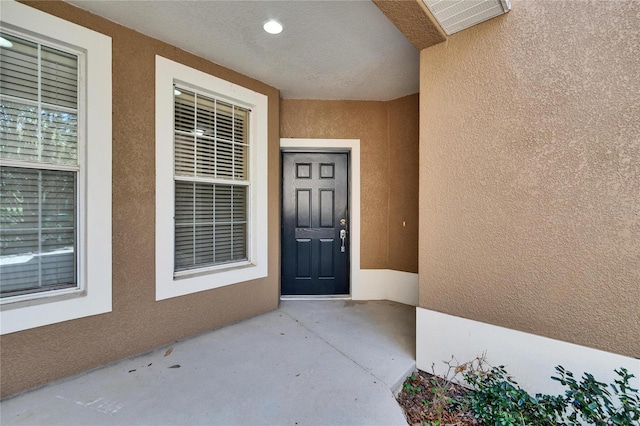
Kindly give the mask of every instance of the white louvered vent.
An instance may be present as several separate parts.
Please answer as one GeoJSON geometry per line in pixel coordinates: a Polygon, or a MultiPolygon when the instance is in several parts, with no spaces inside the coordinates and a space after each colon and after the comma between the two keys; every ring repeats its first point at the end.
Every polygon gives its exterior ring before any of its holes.
{"type": "Polygon", "coordinates": [[[509,12],[511,8],[510,0],[422,0],[434,16],[447,35],[450,35],[490,19],[509,12]]]}

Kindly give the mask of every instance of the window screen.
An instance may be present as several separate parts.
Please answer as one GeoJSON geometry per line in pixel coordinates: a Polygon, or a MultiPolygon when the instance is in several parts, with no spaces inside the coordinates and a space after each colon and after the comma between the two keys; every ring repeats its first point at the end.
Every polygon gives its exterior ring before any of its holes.
{"type": "Polygon", "coordinates": [[[3,40],[0,49],[0,154],[1,168],[0,191],[0,288],[2,297],[76,286],[77,221],[78,141],[78,56],[6,33],[0,33],[3,40]]]}
{"type": "Polygon", "coordinates": [[[250,111],[239,106],[178,87],[174,89],[174,168],[175,190],[175,272],[183,271],[248,260],[247,211],[250,187],[248,175],[249,117],[250,111]]]}

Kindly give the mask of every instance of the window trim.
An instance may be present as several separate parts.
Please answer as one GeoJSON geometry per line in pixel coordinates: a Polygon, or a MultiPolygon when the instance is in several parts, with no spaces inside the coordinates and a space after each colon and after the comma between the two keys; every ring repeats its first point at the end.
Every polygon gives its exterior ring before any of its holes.
{"type": "Polygon", "coordinates": [[[267,131],[268,109],[268,97],[262,94],[157,55],[156,60],[156,265],[156,301],[266,277],[268,269],[267,225],[268,135],[267,131]],[[211,268],[204,271],[195,271],[191,274],[174,273],[174,130],[174,115],[173,88],[175,84],[251,109],[249,155],[249,180],[252,186],[248,209],[249,222],[248,232],[250,260],[211,268]]]}
{"type": "Polygon", "coordinates": [[[34,36],[46,43],[51,39],[51,45],[68,45],[85,53],[85,74],[85,95],[78,107],[84,106],[85,129],[79,128],[79,164],[84,164],[84,178],[81,172],[78,176],[78,214],[80,223],[85,225],[78,228],[78,272],[79,290],[65,293],[53,291],[48,295],[13,302],[9,297],[0,307],[0,333],[6,334],[74,319],[110,312],[112,308],[111,174],[112,112],[111,38],[107,36],[10,0],[0,2],[2,27],[10,32],[34,36]]]}

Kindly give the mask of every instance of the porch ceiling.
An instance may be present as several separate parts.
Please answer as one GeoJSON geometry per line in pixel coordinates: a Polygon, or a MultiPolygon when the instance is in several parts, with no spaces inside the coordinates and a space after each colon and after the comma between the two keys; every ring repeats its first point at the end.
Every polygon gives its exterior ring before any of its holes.
{"type": "Polygon", "coordinates": [[[67,0],[72,4],[278,88],[283,98],[320,99],[388,100],[419,92],[419,52],[373,2],[352,0],[332,1],[187,1],[180,0],[162,1],[112,0],[105,1],[67,0]],[[278,35],[269,35],[261,28],[268,19],[276,19],[284,25],[284,31],[278,35]]]}

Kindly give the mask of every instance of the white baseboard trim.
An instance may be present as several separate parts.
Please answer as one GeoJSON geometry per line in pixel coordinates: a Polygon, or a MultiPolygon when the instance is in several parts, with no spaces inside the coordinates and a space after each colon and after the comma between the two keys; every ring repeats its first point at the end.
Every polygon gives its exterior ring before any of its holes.
{"type": "Polygon", "coordinates": [[[352,300],[389,300],[414,306],[418,305],[418,274],[386,269],[362,269],[360,272],[360,282],[352,287],[352,300]]]}
{"type": "Polygon", "coordinates": [[[433,364],[437,374],[443,374],[447,368],[443,362],[451,359],[452,355],[461,363],[471,360],[485,352],[489,364],[496,366],[503,365],[523,389],[530,393],[563,394],[566,388],[549,378],[556,373],[554,367],[560,365],[573,372],[576,379],[581,378],[584,372],[589,372],[598,380],[608,384],[618,377],[613,370],[623,367],[636,376],[632,381],[631,386],[637,389],[640,385],[640,360],[583,346],[445,314],[418,307],[416,314],[416,348],[417,368],[430,372],[433,364]]]}

